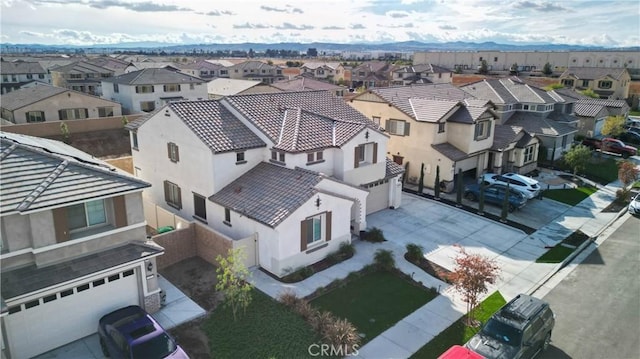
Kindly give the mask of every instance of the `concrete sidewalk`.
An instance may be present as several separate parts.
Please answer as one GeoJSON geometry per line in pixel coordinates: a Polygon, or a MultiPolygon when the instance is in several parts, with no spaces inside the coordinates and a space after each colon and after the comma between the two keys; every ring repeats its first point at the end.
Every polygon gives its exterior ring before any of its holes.
{"type": "Polygon", "coordinates": [[[615,192],[619,187],[616,182],[604,187],[574,207],[568,207],[549,223],[530,235],[519,230],[439,202],[404,193],[402,207],[394,210],[383,210],[367,217],[369,228],[376,227],[382,230],[387,241],[376,244],[353,240],[356,253],[352,258],[316,274],[301,282],[288,284],[279,282],[259,270],[253,270],[253,282],[256,287],[274,298],[288,289],[301,297],[311,294],[315,289],[347,276],[350,272],[359,270],[373,262],[373,253],[380,248],[391,250],[394,254],[397,266],[402,272],[411,275],[425,286],[439,290],[441,295],[412,313],[359,349],[359,358],[406,358],[413,354],[434,337],[464,315],[466,305],[449,285],[431,276],[403,258],[406,244],[413,243],[423,246],[426,259],[448,269],[453,269],[457,248],[453,245],[460,244],[470,253],[479,253],[497,261],[502,270],[500,280],[489,290],[488,295],[498,289],[507,301],[521,293],[529,293],[540,287],[556,271],[560,269],[561,265],[534,263],[537,258],[574,231],[579,229],[589,236],[595,236],[618,217],[618,213],[599,213],[615,199],[615,192]]]}

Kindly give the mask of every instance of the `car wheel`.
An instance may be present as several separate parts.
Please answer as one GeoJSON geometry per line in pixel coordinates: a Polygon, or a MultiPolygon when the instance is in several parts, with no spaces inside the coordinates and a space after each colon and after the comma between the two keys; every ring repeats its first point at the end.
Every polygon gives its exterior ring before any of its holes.
{"type": "Polygon", "coordinates": [[[549,332],[545,337],[544,341],[542,345],[542,351],[546,351],[548,348],[550,344],[551,340],[551,332],[549,332]]]}
{"type": "Polygon", "coordinates": [[[470,193],[467,193],[465,197],[470,200],[472,201],[476,201],[477,199],[474,193],[468,192],[470,193]]]}
{"type": "Polygon", "coordinates": [[[104,341],[101,337],[100,340],[100,345],[103,353],[105,357],[109,358],[110,356],[108,350],[104,341]]]}

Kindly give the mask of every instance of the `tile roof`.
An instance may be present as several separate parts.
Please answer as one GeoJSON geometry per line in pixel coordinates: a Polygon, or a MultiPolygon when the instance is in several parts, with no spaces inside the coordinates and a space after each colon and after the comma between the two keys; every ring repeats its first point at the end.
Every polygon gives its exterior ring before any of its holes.
{"type": "Polygon", "coordinates": [[[609,115],[622,115],[630,109],[625,100],[617,100],[597,99],[589,98],[587,99],[582,99],[577,101],[574,106],[574,111],[575,115],[585,117],[592,117],[597,115],[604,110],[609,115]]]}
{"type": "Polygon", "coordinates": [[[437,122],[457,107],[461,106],[460,101],[442,100],[433,100],[421,98],[410,98],[409,103],[411,107],[413,115],[412,117],[421,122],[437,122]]]}
{"type": "Polygon", "coordinates": [[[409,86],[399,86],[373,89],[369,92],[376,94],[386,101],[399,109],[409,116],[414,117],[414,113],[409,99],[414,99],[418,98],[432,100],[438,100],[461,101],[472,96],[450,84],[435,84],[419,85],[413,84],[409,86]]]}
{"type": "Polygon", "coordinates": [[[431,147],[449,159],[453,161],[460,161],[465,159],[469,157],[469,155],[448,142],[438,144],[432,144],[431,147]]]}
{"type": "MultiPolygon", "coordinates": [[[[236,109],[274,142],[278,143],[283,127],[285,110],[298,108],[306,112],[336,121],[337,126],[347,132],[336,134],[335,146],[341,146],[350,136],[355,136],[354,127],[347,124],[351,122],[377,130],[378,126],[361,113],[350,106],[341,99],[326,91],[304,91],[302,92],[286,92],[253,94],[229,96],[221,100],[236,109]]],[[[314,133],[301,133],[306,136],[314,136],[319,135],[314,133]]]]}
{"type": "Polygon", "coordinates": [[[2,95],[1,100],[1,107],[10,111],[13,111],[20,108],[40,101],[47,98],[69,91],[69,89],[46,85],[38,85],[33,87],[16,90],[10,92],[2,95]]]}
{"type": "Polygon", "coordinates": [[[306,62],[300,67],[305,67],[311,69],[315,69],[325,67],[325,66],[335,70],[336,69],[341,65],[340,62],[306,62]]]}
{"type": "Polygon", "coordinates": [[[561,74],[560,77],[561,78],[572,76],[578,79],[590,80],[602,78],[608,76],[612,77],[614,79],[620,80],[623,74],[628,73],[628,70],[625,68],[614,68],[592,67],[570,67],[561,74]]]}
{"type": "Polygon", "coordinates": [[[60,66],[50,69],[50,72],[70,73],[93,74],[97,73],[104,74],[113,74],[113,71],[105,67],[99,66],[86,61],[79,61],[66,65],[60,66]]]}
{"type": "MultiPolygon", "coordinates": [[[[250,69],[259,70],[263,69],[268,70],[274,70],[280,68],[279,66],[271,65],[267,63],[261,61],[253,60],[247,60],[229,67],[230,71],[235,69],[244,70],[252,70],[250,69]]],[[[250,75],[258,76],[259,75],[264,75],[266,74],[254,73],[250,75]]]]}
{"type": "Polygon", "coordinates": [[[291,169],[267,163],[262,162],[209,198],[211,201],[273,228],[277,226],[303,204],[319,191],[314,187],[324,178],[319,174],[311,171],[299,169],[291,169]]]}
{"type": "Polygon", "coordinates": [[[167,105],[214,153],[218,153],[262,147],[267,146],[264,142],[229,111],[226,107],[216,100],[204,100],[200,101],[185,101],[171,102],[167,105]]]}
{"type": "Polygon", "coordinates": [[[496,79],[486,79],[460,87],[461,89],[477,98],[489,100],[497,104],[528,103],[552,103],[556,102],[552,96],[542,89],[527,84],[516,77],[496,79]]]}
{"type": "Polygon", "coordinates": [[[548,94],[558,102],[574,102],[581,99],[591,99],[591,97],[582,94],[572,89],[568,88],[558,88],[560,89],[555,89],[548,92],[548,94]]]}
{"type": "Polygon", "coordinates": [[[215,78],[207,83],[208,92],[211,94],[224,96],[235,95],[253,87],[260,85],[263,82],[252,80],[246,80],[223,78],[215,78]]]}
{"type": "MultiPolygon", "coordinates": [[[[44,289],[115,267],[129,263],[141,261],[148,257],[158,255],[165,250],[155,246],[132,242],[116,247],[107,249],[59,263],[38,268],[35,263],[15,269],[2,272],[1,283],[1,294],[3,299],[9,299],[44,289]]],[[[132,237],[132,241],[139,240],[132,237]]]]}
{"type": "Polygon", "coordinates": [[[101,80],[105,82],[129,85],[143,85],[166,84],[180,84],[205,83],[205,80],[186,74],[161,68],[147,68],[141,70],[132,72],[106,79],[101,80]]]}
{"type": "Polygon", "coordinates": [[[0,63],[0,73],[3,74],[45,74],[48,72],[37,62],[28,62],[18,61],[14,62],[2,61],[0,63]]]}
{"type": "Polygon", "coordinates": [[[404,173],[405,171],[404,167],[394,162],[390,159],[389,158],[385,158],[386,162],[386,171],[385,178],[388,178],[395,177],[404,173]]]}
{"type": "Polygon", "coordinates": [[[226,67],[220,64],[214,63],[204,60],[197,60],[197,61],[189,63],[183,64],[185,63],[179,63],[175,64],[175,66],[181,69],[190,69],[197,70],[201,69],[214,70],[224,69],[226,67]]]}
{"type": "Polygon", "coordinates": [[[494,140],[491,149],[495,151],[500,151],[505,149],[518,138],[519,133],[524,130],[520,127],[516,126],[504,125],[495,125],[494,130],[494,140]]]}
{"type": "Polygon", "coordinates": [[[554,113],[552,113],[546,118],[524,112],[515,112],[504,124],[521,127],[526,131],[531,134],[549,136],[563,136],[572,133],[577,132],[576,128],[572,127],[565,123],[557,121],[553,119],[554,113]]]}
{"type": "Polygon", "coordinates": [[[376,72],[385,71],[389,70],[390,66],[387,62],[383,61],[367,61],[354,68],[351,73],[355,73],[359,71],[365,71],[376,72]]]}
{"type": "Polygon", "coordinates": [[[143,189],[151,185],[124,173],[85,153],[58,141],[4,132],[0,132],[0,214],[29,211],[106,196],[114,196],[121,193],[143,189]]]}
{"type": "Polygon", "coordinates": [[[277,81],[270,85],[272,86],[285,91],[295,91],[318,90],[322,90],[333,91],[342,89],[343,87],[326,82],[302,76],[299,76],[293,79],[277,81]]]}
{"type": "Polygon", "coordinates": [[[493,113],[489,109],[485,107],[467,106],[462,106],[454,112],[446,121],[452,122],[472,124],[482,117],[485,113],[489,113],[491,117],[495,117],[493,113]]]}

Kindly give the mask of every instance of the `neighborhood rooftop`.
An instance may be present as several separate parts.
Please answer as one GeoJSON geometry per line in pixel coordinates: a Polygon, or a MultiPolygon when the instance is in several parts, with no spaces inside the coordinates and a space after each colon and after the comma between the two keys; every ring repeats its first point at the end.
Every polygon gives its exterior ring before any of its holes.
{"type": "Polygon", "coordinates": [[[205,80],[186,74],[162,68],[147,68],[141,70],[128,73],[118,76],[106,79],[102,79],[102,81],[119,84],[134,85],[144,85],[167,84],[201,83],[205,83],[205,80]]]}

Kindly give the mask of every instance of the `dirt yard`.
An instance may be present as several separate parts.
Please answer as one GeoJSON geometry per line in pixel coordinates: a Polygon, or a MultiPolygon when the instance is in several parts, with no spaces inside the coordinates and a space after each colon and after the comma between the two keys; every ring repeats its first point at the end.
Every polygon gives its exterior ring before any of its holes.
{"type": "Polygon", "coordinates": [[[200,328],[202,323],[206,320],[213,309],[217,306],[221,299],[219,294],[215,290],[216,279],[215,266],[198,257],[194,257],[182,261],[160,271],[160,274],[176,286],[195,302],[207,311],[207,316],[184,324],[170,330],[170,332],[181,346],[186,350],[191,359],[203,359],[211,357],[207,335],[200,328]]]}

